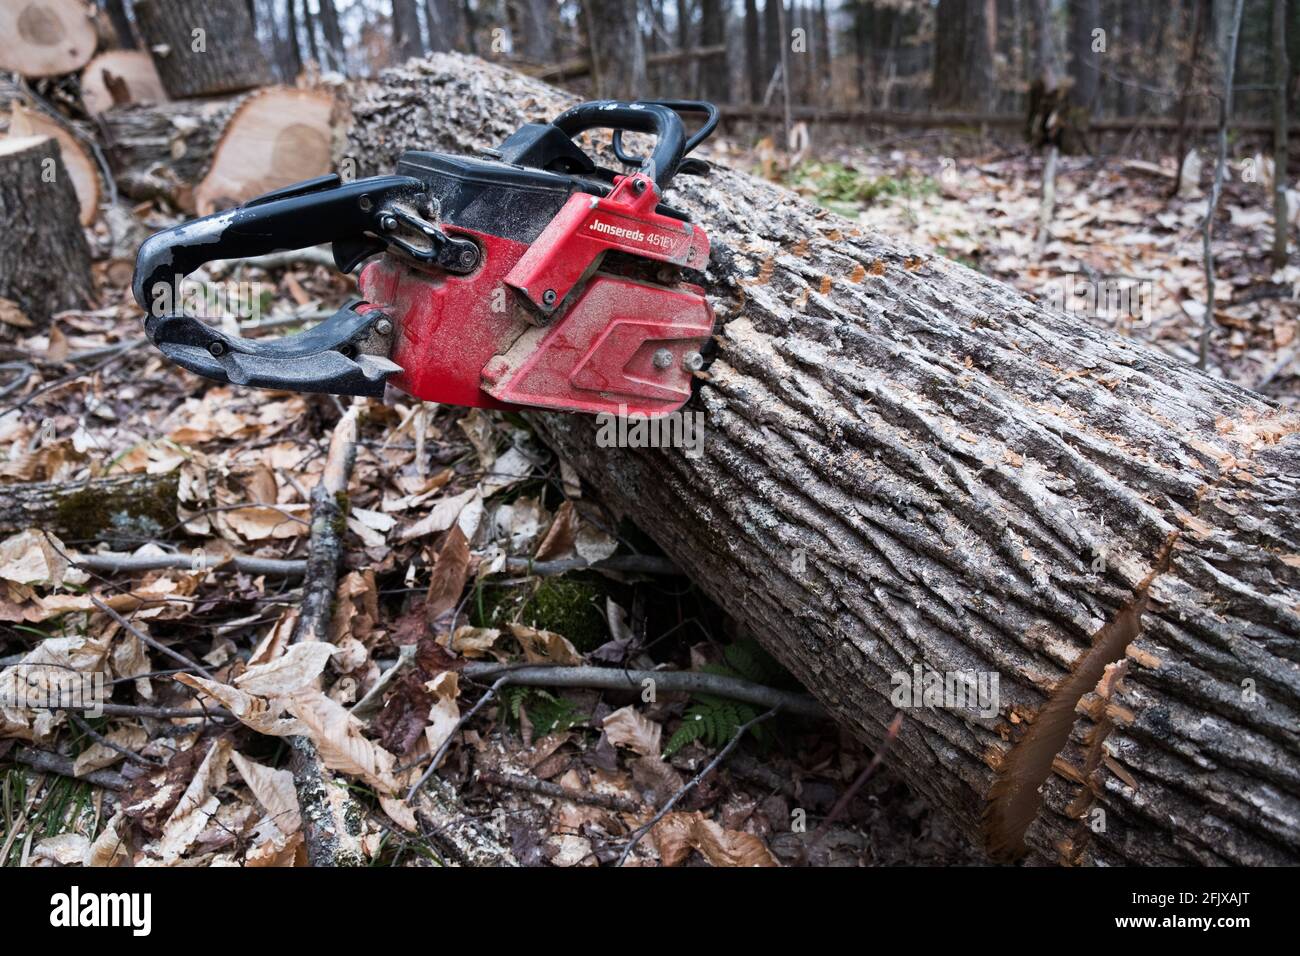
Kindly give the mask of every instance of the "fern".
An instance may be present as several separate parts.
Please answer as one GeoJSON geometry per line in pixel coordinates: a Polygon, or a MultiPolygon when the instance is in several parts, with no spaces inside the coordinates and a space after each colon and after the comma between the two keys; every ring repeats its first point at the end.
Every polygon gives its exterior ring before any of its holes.
{"type": "Polygon", "coordinates": [[[559,697],[541,688],[521,686],[508,686],[499,691],[507,725],[518,728],[525,707],[535,735],[543,736],[558,731],[568,730],[583,720],[584,715],[576,704],[567,698],[559,697]]]}
{"type": "MultiPolygon", "coordinates": [[[[725,746],[734,736],[741,726],[756,718],[760,712],[751,704],[711,694],[695,693],[684,715],[682,724],[665,745],[663,755],[666,759],[688,744],[698,740],[713,749],[725,746]]],[[[723,663],[706,665],[701,669],[707,673],[743,679],[760,684],[778,683],[785,675],[783,668],[752,639],[743,639],[723,648],[723,663]]],[[[757,742],[765,746],[768,739],[764,726],[760,723],[750,731],[757,742]]]]}

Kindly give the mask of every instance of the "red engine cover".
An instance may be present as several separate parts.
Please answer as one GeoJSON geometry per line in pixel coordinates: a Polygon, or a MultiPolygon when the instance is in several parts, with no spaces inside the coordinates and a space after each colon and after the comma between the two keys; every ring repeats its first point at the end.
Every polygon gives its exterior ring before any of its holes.
{"type": "Polygon", "coordinates": [[[361,275],[361,294],[393,315],[398,322],[391,359],[404,369],[390,383],[420,399],[459,405],[498,408],[537,407],[592,413],[663,415],[689,399],[692,374],[685,357],[701,349],[712,333],[713,316],[702,289],[690,284],[657,285],[595,271],[606,251],[616,249],[666,263],[703,268],[708,258],[708,240],[696,226],[654,213],[658,197],[651,181],[640,175],[621,178],[608,198],[574,195],[532,245],[444,225],[445,231],[474,238],[483,249],[478,270],[467,276],[423,271],[387,255],[366,266],[361,275]]]}

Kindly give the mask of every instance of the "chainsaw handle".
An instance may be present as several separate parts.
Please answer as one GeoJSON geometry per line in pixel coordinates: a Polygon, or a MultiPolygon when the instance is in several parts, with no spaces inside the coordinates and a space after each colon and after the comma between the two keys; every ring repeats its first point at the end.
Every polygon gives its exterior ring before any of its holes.
{"type": "MultiPolygon", "coordinates": [[[[720,112],[717,106],[707,101],[681,100],[665,100],[645,101],[646,102],[666,107],[677,113],[698,113],[706,115],[705,121],[697,131],[686,140],[683,156],[688,155],[713,133],[717,126],[720,118],[720,112]]],[[[614,152],[619,161],[630,166],[636,166],[643,162],[640,158],[626,154],[622,147],[621,130],[615,130],[613,142],[614,152]]]]}
{"type": "Polygon", "coordinates": [[[571,138],[589,129],[610,129],[617,132],[625,130],[656,135],[656,144],[649,159],[642,162],[640,170],[652,178],[661,191],[665,189],[677,171],[686,152],[686,138],[684,124],[674,110],[659,103],[634,103],[607,100],[584,103],[569,109],[553,120],[552,124],[571,138]]]}

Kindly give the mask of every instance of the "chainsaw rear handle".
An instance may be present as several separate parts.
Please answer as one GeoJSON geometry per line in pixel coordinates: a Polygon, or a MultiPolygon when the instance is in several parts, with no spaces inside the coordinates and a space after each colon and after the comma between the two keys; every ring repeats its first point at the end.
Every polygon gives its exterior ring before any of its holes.
{"type": "Polygon", "coordinates": [[[589,129],[612,129],[616,135],[625,130],[656,135],[656,143],[649,159],[640,162],[641,171],[650,176],[661,191],[665,190],[676,173],[687,151],[687,139],[681,118],[673,109],[658,102],[626,102],[606,100],[584,103],[569,109],[553,120],[551,124],[572,138],[589,129]]]}

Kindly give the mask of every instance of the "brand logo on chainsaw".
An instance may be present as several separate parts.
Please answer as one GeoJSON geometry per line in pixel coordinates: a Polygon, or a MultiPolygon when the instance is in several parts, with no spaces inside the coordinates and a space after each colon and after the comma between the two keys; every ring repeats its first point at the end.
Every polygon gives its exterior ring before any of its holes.
{"type": "Polygon", "coordinates": [[[620,226],[595,217],[589,224],[590,231],[637,244],[646,244],[665,251],[670,250],[674,244],[674,237],[663,233],[620,226]]]}

